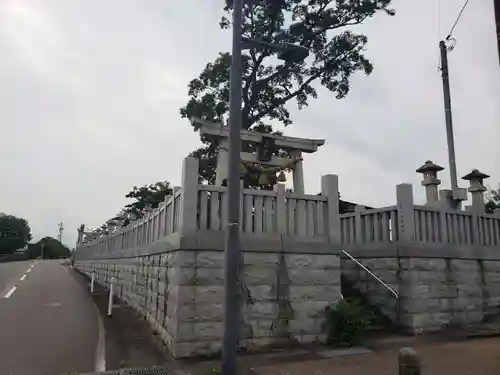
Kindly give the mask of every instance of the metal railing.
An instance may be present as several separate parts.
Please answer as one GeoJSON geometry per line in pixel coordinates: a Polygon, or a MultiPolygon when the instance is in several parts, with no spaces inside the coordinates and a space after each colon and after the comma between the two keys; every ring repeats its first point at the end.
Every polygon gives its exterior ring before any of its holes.
{"type": "Polygon", "coordinates": [[[396,299],[399,300],[399,296],[395,290],[393,289],[376,275],[370,270],[346,251],[342,249],[342,253],[346,255],[348,258],[354,262],[364,270],[371,276],[386,288],[392,294],[393,294],[396,299]]]}

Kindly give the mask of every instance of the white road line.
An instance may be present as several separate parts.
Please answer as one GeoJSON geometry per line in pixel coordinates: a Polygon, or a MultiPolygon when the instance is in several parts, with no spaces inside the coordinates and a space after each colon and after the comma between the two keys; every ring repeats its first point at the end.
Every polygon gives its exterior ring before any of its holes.
{"type": "Polygon", "coordinates": [[[15,286],[14,286],[6,293],[8,294],[5,294],[4,298],[10,298],[12,294],[16,291],[17,287],[15,286]]]}
{"type": "Polygon", "coordinates": [[[26,271],[27,273],[31,272],[31,268],[26,271]]]}
{"type": "Polygon", "coordinates": [[[26,274],[24,275],[20,278],[20,281],[23,281],[26,277],[27,275],[26,274]]]}

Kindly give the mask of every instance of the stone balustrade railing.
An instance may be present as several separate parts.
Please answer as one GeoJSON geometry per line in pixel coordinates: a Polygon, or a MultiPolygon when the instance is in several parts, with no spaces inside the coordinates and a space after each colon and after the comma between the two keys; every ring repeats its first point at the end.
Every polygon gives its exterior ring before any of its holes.
{"type": "Polygon", "coordinates": [[[412,185],[402,184],[397,186],[397,205],[378,209],[357,211],[353,213],[341,214],[340,219],[341,244],[346,246],[363,247],[405,244],[404,245],[436,245],[447,246],[450,250],[454,247],[500,247],[500,216],[470,210],[462,211],[454,210],[444,207],[438,207],[414,205],[413,200],[412,185]]]}
{"type": "Polygon", "coordinates": [[[364,211],[357,211],[353,213],[343,214],[340,215],[341,232],[341,244],[350,245],[372,243],[382,243],[397,242],[397,236],[398,212],[396,206],[391,206],[383,208],[364,211]]]}
{"type": "MultiPolygon", "coordinates": [[[[227,187],[199,184],[197,180],[198,168],[198,160],[187,157],[184,162],[182,187],[174,187],[172,195],[167,196],[159,206],[139,219],[112,233],[96,238],[89,238],[77,246],[77,255],[78,259],[104,258],[142,255],[136,250],[149,248],[148,253],[157,253],[166,250],[163,245],[178,242],[180,238],[194,237],[209,234],[215,232],[221,233],[227,225],[227,187]],[[154,247],[156,243],[161,244],[156,251],[154,247]]],[[[246,235],[257,239],[272,236],[286,236],[305,240],[312,239],[328,243],[330,239],[337,238],[338,218],[338,177],[333,175],[322,176],[322,195],[309,195],[286,192],[284,185],[278,184],[276,191],[269,191],[249,189],[242,189],[240,216],[240,230],[246,235]]]]}
{"type": "MultiPolygon", "coordinates": [[[[423,244],[468,247],[500,247],[500,216],[473,210],[459,211],[443,207],[414,205],[412,185],[404,184],[397,185],[397,205],[369,210],[362,209],[352,213],[338,214],[338,176],[328,175],[322,178],[322,192],[319,196],[286,192],[284,185],[279,184],[275,191],[241,189],[240,228],[245,235],[257,237],[282,236],[319,241],[351,248],[409,244],[419,245],[423,244]]],[[[107,255],[124,256],[138,248],[143,248],[164,240],[175,240],[187,234],[224,231],[227,221],[227,187],[198,184],[197,177],[198,163],[196,159],[186,158],[183,169],[183,187],[174,187],[172,195],[166,197],[164,202],[140,219],[108,235],[87,241],[78,246],[78,254],[84,254],[87,259],[107,255]]]]}
{"type": "MultiPolygon", "coordinates": [[[[242,192],[240,215],[240,230],[246,233],[261,234],[281,234],[303,236],[325,236],[327,232],[325,226],[325,217],[327,201],[327,197],[322,195],[308,195],[285,192],[284,185],[278,185],[276,191],[245,189],[242,192]]],[[[201,230],[223,230],[227,223],[227,188],[221,186],[199,185],[199,199],[197,228],[201,230]]]]}
{"type": "Polygon", "coordinates": [[[500,246],[500,217],[490,214],[485,213],[479,214],[467,211],[451,211],[422,206],[416,206],[414,211],[415,217],[415,237],[417,242],[426,242],[441,243],[465,246],[474,246],[474,245],[491,247],[500,246]]]}

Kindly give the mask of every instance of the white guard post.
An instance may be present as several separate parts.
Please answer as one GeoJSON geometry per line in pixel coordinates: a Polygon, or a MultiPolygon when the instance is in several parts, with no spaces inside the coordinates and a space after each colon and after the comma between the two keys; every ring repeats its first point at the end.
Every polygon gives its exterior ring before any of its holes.
{"type": "Polygon", "coordinates": [[[111,317],[112,315],[113,300],[115,284],[116,282],[116,278],[114,277],[111,278],[110,287],[109,297],[108,306],[108,316],[111,317]]]}

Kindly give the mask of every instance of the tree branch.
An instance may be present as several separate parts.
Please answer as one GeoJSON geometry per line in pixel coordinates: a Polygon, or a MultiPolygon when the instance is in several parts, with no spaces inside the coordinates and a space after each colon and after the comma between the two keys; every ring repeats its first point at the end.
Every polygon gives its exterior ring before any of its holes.
{"type": "MultiPolygon", "coordinates": [[[[303,92],[304,88],[308,85],[314,80],[321,76],[322,72],[320,71],[310,77],[298,87],[296,91],[292,92],[286,96],[278,100],[278,103],[274,106],[283,104],[303,92]]],[[[266,110],[261,111],[256,115],[249,119],[249,123],[252,124],[264,117],[269,113],[269,109],[264,109],[266,110]]]]}
{"type": "MultiPolygon", "coordinates": [[[[275,103],[274,107],[281,105],[292,99],[300,94],[304,91],[305,87],[309,85],[313,81],[321,76],[324,72],[324,68],[332,61],[346,58],[347,55],[354,52],[359,52],[362,48],[362,46],[356,46],[351,49],[346,51],[342,54],[324,62],[323,68],[319,69],[316,73],[312,75],[295,90],[296,91],[291,92],[285,88],[285,90],[290,94],[278,100],[278,103],[275,103]]],[[[252,124],[266,116],[270,111],[269,107],[267,109],[260,111],[256,115],[251,117],[248,121],[249,124],[252,124]]]]}

